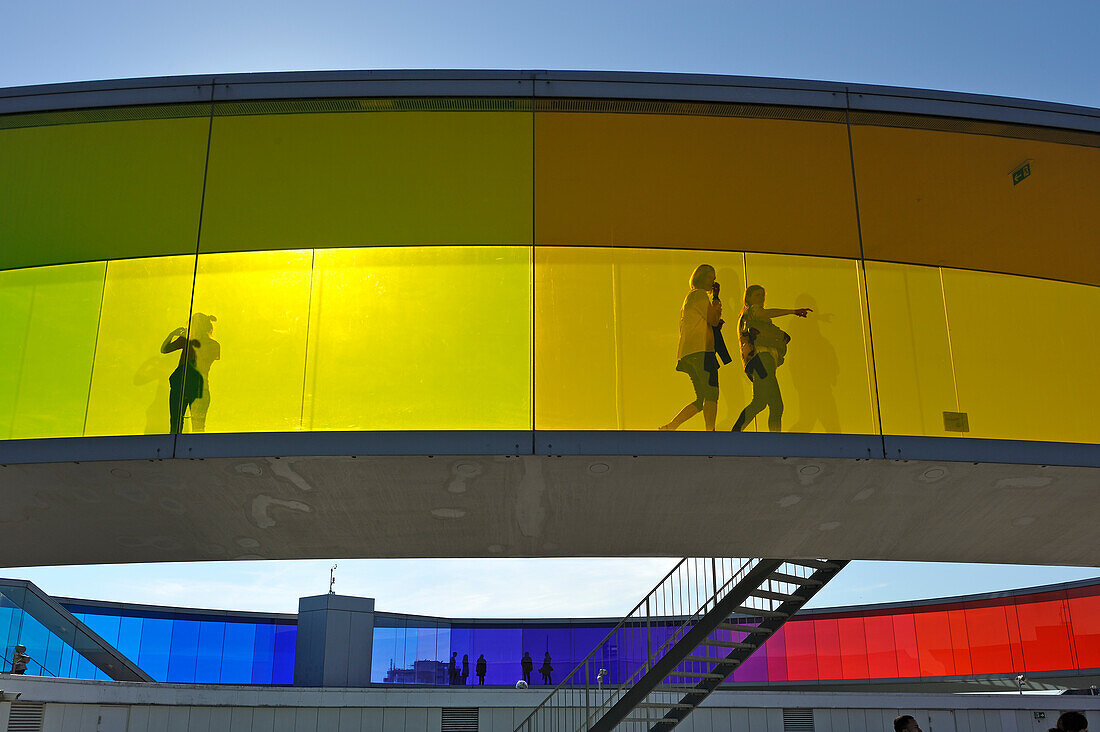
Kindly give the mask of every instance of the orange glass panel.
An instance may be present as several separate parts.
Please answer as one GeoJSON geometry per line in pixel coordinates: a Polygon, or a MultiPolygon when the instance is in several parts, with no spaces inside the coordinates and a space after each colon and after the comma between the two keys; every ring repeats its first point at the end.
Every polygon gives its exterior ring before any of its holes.
{"type": "Polygon", "coordinates": [[[867,679],[869,675],[868,666],[866,637],[863,617],[842,617],[837,620],[840,644],[842,673],[844,679],[867,679]]]}
{"type": "Polygon", "coordinates": [[[948,612],[955,671],[955,675],[967,675],[972,673],[972,665],[970,653],[970,647],[965,612],[961,609],[953,609],[948,612]]]}
{"type": "Polygon", "coordinates": [[[837,619],[814,619],[819,675],[820,680],[834,680],[843,679],[842,658],[843,651],[841,644],[837,619]]]}
{"type": "Polygon", "coordinates": [[[973,607],[964,609],[972,663],[972,672],[976,674],[986,674],[1009,673],[1014,671],[1012,660],[1006,614],[1002,605],[987,607],[973,607]]]}
{"type": "MultiPolygon", "coordinates": [[[[1070,590],[1068,603],[1078,664],[1077,668],[1086,669],[1100,668],[1100,595],[1083,593],[1075,596],[1075,590],[1070,590]]],[[[1095,592],[1095,588],[1088,588],[1089,591],[1095,592]]]]}
{"type": "Polygon", "coordinates": [[[846,126],[834,123],[692,115],[541,112],[535,113],[535,245],[606,245],[746,251],[791,252],[856,258],[859,252],[846,126]]]}
{"type": "Polygon", "coordinates": [[[949,676],[955,674],[954,655],[947,611],[915,612],[914,617],[920,664],[921,676],[949,676]]]}
{"type": "Polygon", "coordinates": [[[1070,669],[1075,668],[1066,605],[1064,600],[1048,600],[1036,602],[1018,601],[1016,605],[1026,671],[1033,672],[1070,669]]]}
{"type": "Polygon", "coordinates": [[[867,642],[867,650],[868,672],[869,678],[896,678],[898,674],[897,652],[894,629],[893,619],[892,615],[867,615],[864,622],[867,642]]]}
{"type": "Polygon", "coordinates": [[[793,620],[783,626],[786,632],[787,671],[789,680],[815,680],[819,679],[817,660],[817,652],[814,628],[815,624],[813,620],[793,620]]]}
{"type": "Polygon", "coordinates": [[[851,129],[865,255],[870,259],[938,265],[958,268],[1006,272],[1100,285],[1100,258],[1095,255],[1096,232],[1100,229],[1100,207],[1095,205],[1100,177],[1100,148],[987,135],[856,124],[851,129]],[[1012,173],[1028,161],[1032,175],[1014,185],[1012,173]]]}
{"type": "Polygon", "coordinates": [[[919,677],[921,673],[914,614],[909,612],[900,612],[892,616],[897,653],[898,677],[903,678],[919,677]]]}

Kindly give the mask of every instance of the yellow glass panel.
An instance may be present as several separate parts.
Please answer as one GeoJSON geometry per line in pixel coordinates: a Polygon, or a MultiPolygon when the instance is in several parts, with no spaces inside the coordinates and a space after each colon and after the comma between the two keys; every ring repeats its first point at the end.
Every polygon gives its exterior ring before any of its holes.
{"type": "Polygon", "coordinates": [[[543,245],[604,245],[802,253],[859,258],[859,250],[847,133],[844,124],[784,120],[680,115],[540,112],[535,114],[535,243],[543,245]]]}
{"type": "Polygon", "coordinates": [[[400,430],[531,429],[531,251],[529,247],[381,247],[377,248],[320,250],[316,251],[305,424],[314,430],[400,430]]]}
{"type": "Polygon", "coordinates": [[[163,434],[169,432],[169,377],[179,362],[179,350],[166,355],[161,353],[161,344],[172,330],[187,325],[195,263],[195,255],[114,261],[108,263],[99,326],[85,435],[106,435],[163,434]]]}
{"type": "MultiPolygon", "coordinates": [[[[775,317],[773,323],[791,336],[784,362],[776,371],[783,403],[783,432],[869,434],[878,432],[866,335],[866,322],[859,263],[851,260],[759,254],[749,254],[745,256],[749,284],[764,286],[766,297],[764,306],[769,309],[812,308],[806,319],[791,315],[775,317]]],[[[735,322],[744,291],[728,293],[724,299],[730,308],[727,320],[735,322]]],[[[757,417],[758,429],[766,429],[767,417],[762,413],[757,417]]]]}
{"type": "Polygon", "coordinates": [[[201,371],[209,362],[208,373],[204,375],[202,392],[184,422],[184,431],[195,430],[196,405],[201,417],[205,412],[205,432],[283,431],[300,429],[307,331],[309,317],[312,251],[302,250],[199,255],[192,316],[192,339],[198,331],[201,344],[196,357],[201,371]],[[216,318],[204,340],[202,332],[210,315],[216,318]]]}
{"type": "MultiPolygon", "coordinates": [[[[535,423],[537,429],[606,429],[651,430],[670,421],[695,396],[689,377],[676,371],[680,313],[693,269],[706,262],[715,268],[730,323],[744,284],[744,255],[736,252],[693,252],[689,251],[561,247],[536,247],[535,376],[535,423]]],[[[717,429],[730,429],[752,388],[740,368],[735,331],[727,324],[725,332],[736,361],[720,370],[720,390],[717,429]]],[[[680,428],[686,430],[703,429],[703,416],[694,416],[680,428]]]]}
{"type": "Polygon", "coordinates": [[[203,252],[401,244],[517,244],[531,241],[531,113],[505,112],[368,112],[216,117],[213,127],[201,246],[203,252]]]}
{"type": "Polygon", "coordinates": [[[0,354],[0,438],[32,438],[81,436],[84,426],[106,264],[100,262],[0,272],[0,354]]]}
{"type": "Polygon", "coordinates": [[[944,270],[944,285],[961,410],[969,413],[970,437],[981,437],[1092,443],[1100,442],[1100,340],[1096,336],[1100,313],[1100,288],[1012,276],[944,270]]]}
{"type": "Polygon", "coordinates": [[[883,433],[893,435],[935,436],[966,435],[945,430],[943,413],[960,411],[955,389],[940,273],[939,268],[868,262],[866,268],[871,329],[873,334],[875,369],[883,433]]]}
{"type": "Polygon", "coordinates": [[[863,239],[867,258],[1021,274],[1100,285],[1100,258],[1096,254],[1096,232],[1100,230],[1100,148],[963,133],[854,125],[852,135],[863,239]],[[1031,175],[1014,185],[1012,172],[1029,161],[1031,175]]]}
{"type": "Polygon", "coordinates": [[[0,130],[0,210],[4,222],[0,230],[0,269],[47,264],[194,252],[197,233],[209,120],[204,118],[143,120],[56,125],[0,130]]]}

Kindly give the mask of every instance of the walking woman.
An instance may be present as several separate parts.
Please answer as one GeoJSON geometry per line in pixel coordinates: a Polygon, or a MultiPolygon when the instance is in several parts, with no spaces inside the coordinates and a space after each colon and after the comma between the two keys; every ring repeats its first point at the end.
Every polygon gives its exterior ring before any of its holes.
{"type": "Polygon", "coordinates": [[[679,325],[680,334],[676,370],[688,374],[695,392],[696,399],[684,407],[671,422],[659,428],[662,432],[676,430],[684,422],[702,410],[706,430],[714,431],[717,413],[719,364],[715,352],[715,329],[720,327],[722,308],[718,295],[720,287],[716,280],[715,270],[711,265],[703,264],[694,269],[689,284],[690,289],[682,306],[679,325]],[[707,294],[712,293],[713,299],[707,294]]]}
{"type": "Polygon", "coordinates": [[[772,323],[772,318],[789,315],[805,318],[812,308],[770,309],[764,307],[766,292],[761,285],[750,285],[746,290],[744,300],[738,323],[738,330],[745,372],[753,386],[753,399],[744,409],[733,426],[732,431],[742,431],[745,425],[766,407],[769,411],[769,431],[777,432],[781,430],[783,403],[775,371],[784,361],[790,336],[772,323]]]}
{"type": "Polygon", "coordinates": [[[166,354],[176,350],[181,351],[179,364],[169,377],[170,391],[170,416],[172,433],[181,433],[184,414],[190,409],[192,418],[192,430],[198,432],[204,431],[206,414],[209,404],[209,370],[214,360],[220,359],[220,343],[211,339],[215,317],[196,312],[191,318],[191,339],[187,338],[188,330],[182,327],[174,330],[167,336],[161,347],[161,353],[166,354]]]}

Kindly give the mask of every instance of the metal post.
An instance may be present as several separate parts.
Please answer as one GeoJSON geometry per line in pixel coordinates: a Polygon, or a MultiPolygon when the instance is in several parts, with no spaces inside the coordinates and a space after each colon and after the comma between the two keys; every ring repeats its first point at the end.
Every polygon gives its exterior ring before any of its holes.
{"type": "Polygon", "coordinates": [[[584,727],[586,730],[590,728],[590,698],[589,694],[590,690],[590,678],[589,673],[590,665],[587,660],[585,663],[585,720],[584,727]]]}
{"type": "Polygon", "coordinates": [[[646,642],[647,656],[645,665],[647,673],[650,668],[650,664],[652,656],[650,632],[651,634],[650,623],[650,601],[648,596],[646,599],[646,642]]]}

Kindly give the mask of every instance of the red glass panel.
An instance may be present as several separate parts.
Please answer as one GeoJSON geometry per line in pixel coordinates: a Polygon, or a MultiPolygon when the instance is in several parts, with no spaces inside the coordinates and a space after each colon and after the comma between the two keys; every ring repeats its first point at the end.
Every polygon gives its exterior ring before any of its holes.
{"type": "Polygon", "coordinates": [[[1010,642],[1010,651],[1012,658],[1013,670],[1018,673],[1023,671],[1025,667],[1023,652],[1019,629],[1019,620],[1014,601],[1010,598],[1008,598],[1004,607],[1010,642]]]}
{"type": "Polygon", "coordinates": [[[786,649],[786,626],[784,625],[774,634],[768,640],[764,648],[767,660],[767,678],[771,682],[788,680],[786,649]]]}
{"type": "Polygon", "coordinates": [[[823,680],[836,680],[843,679],[843,674],[841,662],[841,649],[837,619],[816,619],[813,621],[817,655],[819,678],[823,680]]]}
{"type": "Polygon", "coordinates": [[[868,673],[870,678],[896,678],[898,674],[898,668],[893,618],[889,615],[873,615],[865,618],[865,627],[867,647],[868,673]]]}
{"type": "Polygon", "coordinates": [[[1100,668],[1100,596],[1096,595],[1072,597],[1068,600],[1070,617],[1074,635],[1074,640],[1077,654],[1078,668],[1085,669],[1100,668]]]}
{"type": "Polygon", "coordinates": [[[972,663],[972,674],[988,674],[1011,673],[1015,670],[1012,661],[1006,611],[1003,607],[990,607],[970,608],[965,611],[972,663]]]}
{"type": "Polygon", "coordinates": [[[947,676],[954,675],[954,657],[950,634],[948,615],[946,611],[916,612],[914,616],[921,673],[923,677],[947,676]]]}
{"type": "Polygon", "coordinates": [[[897,654],[898,678],[915,678],[921,675],[916,635],[914,613],[902,612],[892,616],[897,654]]]}
{"type": "Polygon", "coordinates": [[[868,668],[866,638],[864,627],[864,617],[841,617],[837,621],[839,633],[842,671],[844,679],[868,679],[868,668]]]}
{"type": "Polygon", "coordinates": [[[783,627],[786,631],[786,645],[788,680],[818,680],[817,653],[814,631],[814,622],[809,620],[787,622],[783,627]]]}
{"type": "Polygon", "coordinates": [[[972,668],[969,639],[967,629],[965,611],[961,609],[955,609],[948,612],[949,623],[951,634],[952,650],[956,675],[972,675],[972,668]]]}
{"type": "Polygon", "coordinates": [[[1070,669],[1074,667],[1070,642],[1070,635],[1065,600],[1051,600],[1040,602],[1020,602],[1018,597],[1016,605],[1026,672],[1033,672],[1070,669]]]}

